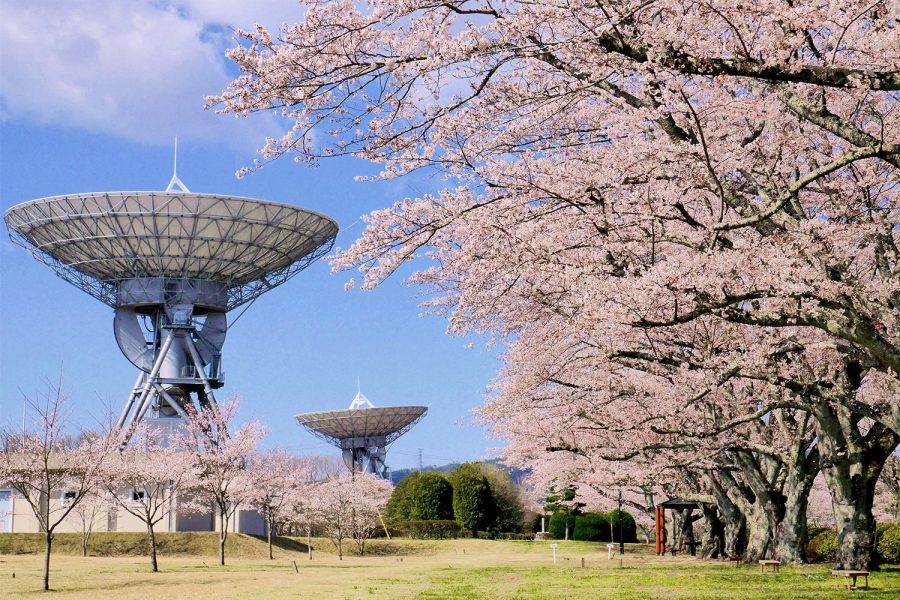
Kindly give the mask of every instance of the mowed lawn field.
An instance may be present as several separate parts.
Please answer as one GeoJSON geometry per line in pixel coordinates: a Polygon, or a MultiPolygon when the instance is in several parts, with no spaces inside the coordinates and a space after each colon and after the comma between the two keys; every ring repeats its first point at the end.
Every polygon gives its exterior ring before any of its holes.
{"type": "MultiPolygon", "coordinates": [[[[133,554],[142,550],[141,537],[136,534],[95,534],[91,544],[93,556],[82,558],[76,535],[58,534],[51,566],[52,598],[102,599],[186,598],[191,599],[263,598],[353,599],[362,598],[473,599],[578,599],[705,598],[750,600],[775,598],[810,599],[858,597],[900,599],[900,567],[886,567],[869,577],[870,590],[851,592],[837,588],[826,564],[783,568],[780,574],[760,574],[757,564],[741,566],[685,557],[656,557],[649,546],[629,545],[624,559],[607,560],[605,544],[560,541],[555,565],[549,543],[477,540],[418,541],[414,540],[373,540],[368,555],[357,557],[348,543],[344,560],[339,561],[329,540],[314,539],[314,560],[308,561],[303,540],[280,539],[274,561],[266,560],[265,542],[247,536],[231,535],[226,567],[217,565],[215,534],[161,534],[160,573],[150,573],[147,558],[133,554]]],[[[42,558],[38,536],[0,533],[0,598],[47,598],[40,590],[42,558]]]]}

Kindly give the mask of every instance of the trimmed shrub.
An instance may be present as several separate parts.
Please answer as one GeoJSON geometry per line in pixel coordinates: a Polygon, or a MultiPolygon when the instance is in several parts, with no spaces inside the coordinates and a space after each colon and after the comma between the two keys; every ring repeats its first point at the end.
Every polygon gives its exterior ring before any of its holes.
{"type": "MultiPolygon", "coordinates": [[[[637,530],[634,518],[626,511],[621,511],[621,524],[622,536],[625,543],[632,543],[637,541],[637,530]]],[[[611,541],[616,542],[620,542],[620,534],[619,511],[616,509],[606,515],[611,532],[611,541]]]]}
{"type": "Polygon", "coordinates": [[[413,495],[418,479],[421,475],[419,471],[414,471],[397,483],[385,508],[384,516],[387,524],[392,527],[396,527],[401,523],[412,519],[411,514],[413,495]]]}
{"type": "Polygon", "coordinates": [[[576,515],[572,535],[572,539],[582,541],[591,541],[596,542],[609,540],[609,523],[608,516],[602,513],[585,513],[584,515],[576,515]]]}
{"type": "Polygon", "coordinates": [[[566,527],[568,523],[569,538],[573,536],[573,530],[575,525],[576,515],[568,511],[560,510],[552,515],[547,526],[547,530],[553,538],[561,540],[566,538],[566,527]]]}
{"type": "Polygon", "coordinates": [[[879,558],[882,563],[896,564],[900,563],[900,524],[893,523],[878,526],[876,550],[879,558]]]}
{"type": "Polygon", "coordinates": [[[473,464],[485,477],[490,485],[493,507],[493,517],[486,528],[494,534],[505,532],[517,533],[522,532],[524,512],[523,505],[519,491],[508,472],[494,464],[479,462],[473,464]]]}
{"type": "Polygon", "coordinates": [[[450,520],[454,519],[453,506],[453,488],[445,476],[439,473],[429,472],[419,476],[412,494],[411,508],[409,514],[409,521],[423,521],[450,520]]]}
{"type": "Polygon", "coordinates": [[[837,531],[830,529],[825,529],[818,532],[813,536],[811,531],[806,549],[806,554],[808,562],[831,562],[836,560],[838,547],[837,531]]]}
{"type": "Polygon", "coordinates": [[[466,463],[457,468],[452,474],[451,479],[453,490],[453,510],[456,521],[461,527],[472,531],[475,536],[479,530],[484,530],[492,521],[494,514],[493,500],[489,482],[479,469],[470,463],[466,463]]]}
{"type": "Polygon", "coordinates": [[[415,539],[448,539],[461,537],[463,532],[458,523],[454,520],[413,520],[404,522],[400,526],[400,530],[406,535],[415,539]]]}

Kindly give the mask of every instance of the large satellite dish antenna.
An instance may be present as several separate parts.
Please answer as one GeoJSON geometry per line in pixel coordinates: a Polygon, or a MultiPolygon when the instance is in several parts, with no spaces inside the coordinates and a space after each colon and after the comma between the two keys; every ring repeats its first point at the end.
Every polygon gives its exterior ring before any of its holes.
{"type": "Polygon", "coordinates": [[[12,240],[69,282],[115,309],[114,332],[120,350],[141,372],[117,422],[127,438],[148,411],[166,428],[187,417],[186,407],[215,404],[214,390],[223,386],[222,350],[228,326],[226,313],[290,279],[332,248],[338,224],[323,214],[286,204],[231,196],[192,193],[174,173],[166,192],[109,192],[74,194],[33,200],[11,207],[4,216],[12,240]]]}
{"type": "Polygon", "coordinates": [[[344,463],[351,472],[367,472],[387,479],[386,454],[388,446],[419,422],[427,412],[427,406],[415,406],[375,407],[359,390],[348,409],[342,410],[313,412],[296,415],[297,422],[315,436],[341,449],[344,463]]]}

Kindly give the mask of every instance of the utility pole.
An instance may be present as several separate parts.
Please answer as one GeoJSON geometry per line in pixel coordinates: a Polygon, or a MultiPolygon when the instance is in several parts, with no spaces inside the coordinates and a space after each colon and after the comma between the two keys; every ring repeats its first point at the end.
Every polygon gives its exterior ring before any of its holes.
{"type": "Polygon", "coordinates": [[[422,471],[423,467],[423,450],[422,448],[418,448],[418,467],[419,471],[422,471]]]}
{"type": "Polygon", "coordinates": [[[624,544],[623,529],[622,506],[622,493],[620,488],[618,495],[618,511],[617,511],[619,530],[619,535],[620,539],[619,544],[619,551],[620,555],[624,555],[624,544]]]}

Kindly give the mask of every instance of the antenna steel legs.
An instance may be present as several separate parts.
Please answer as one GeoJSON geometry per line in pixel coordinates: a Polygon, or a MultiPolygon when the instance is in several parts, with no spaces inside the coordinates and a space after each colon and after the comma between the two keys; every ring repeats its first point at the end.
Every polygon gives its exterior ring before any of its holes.
{"type": "Polygon", "coordinates": [[[189,398],[192,391],[197,392],[201,406],[208,404],[217,407],[212,385],[207,376],[202,358],[193,341],[190,328],[166,328],[167,334],[149,373],[141,372],[117,422],[117,427],[122,433],[122,446],[126,445],[149,408],[155,403],[159,404],[163,402],[172,408],[181,420],[190,418],[180,402],[169,393],[166,386],[179,387],[183,389],[189,398]],[[191,373],[178,373],[179,377],[162,377],[161,372],[167,356],[174,346],[186,349],[193,369],[191,373]]]}

